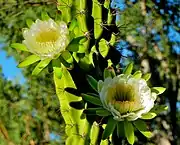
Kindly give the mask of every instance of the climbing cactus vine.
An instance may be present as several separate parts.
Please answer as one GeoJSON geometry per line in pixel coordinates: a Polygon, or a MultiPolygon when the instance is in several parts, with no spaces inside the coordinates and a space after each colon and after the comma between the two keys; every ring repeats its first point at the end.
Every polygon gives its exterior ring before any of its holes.
{"type": "Polygon", "coordinates": [[[120,62],[120,53],[115,49],[118,30],[116,24],[116,17],[113,10],[110,6],[110,0],[58,0],[57,5],[59,19],[52,20],[46,12],[42,12],[42,16],[34,22],[30,19],[26,20],[28,28],[24,28],[22,33],[24,38],[21,43],[13,43],[10,47],[29,52],[29,56],[19,63],[18,67],[25,67],[37,63],[31,75],[37,75],[48,66],[52,68],[53,72],[56,93],[60,101],[60,109],[66,125],[65,132],[67,134],[66,145],[99,145],[118,144],[113,140],[118,140],[126,139],[129,144],[134,144],[135,140],[134,130],[139,130],[144,136],[148,137],[152,136],[151,132],[147,129],[145,120],[154,118],[158,113],[167,109],[167,107],[155,105],[155,101],[159,94],[164,92],[166,88],[160,87],[149,87],[147,82],[150,78],[150,74],[142,75],[141,71],[137,71],[133,74],[133,63],[131,63],[119,74],[115,67],[120,62]],[[85,75],[83,82],[87,82],[86,90],[79,88],[75,80],[76,76],[82,72],[81,80],[85,75]],[[113,60],[115,56],[118,61],[113,60]]]}

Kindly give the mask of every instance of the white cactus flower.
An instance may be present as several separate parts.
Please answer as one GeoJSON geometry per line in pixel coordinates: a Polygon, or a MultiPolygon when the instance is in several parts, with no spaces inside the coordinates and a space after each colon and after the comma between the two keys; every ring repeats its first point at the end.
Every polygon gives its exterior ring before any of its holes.
{"type": "Polygon", "coordinates": [[[42,21],[38,19],[36,22],[31,25],[30,29],[25,28],[24,30],[23,28],[23,35],[25,40],[23,42],[27,47],[29,51],[41,57],[41,59],[52,58],[56,57],[57,55],[65,50],[69,42],[69,32],[66,23],[62,21],[57,23],[51,19],[50,19],[46,21],[42,21]]]}
{"type": "Polygon", "coordinates": [[[117,76],[113,78],[106,78],[104,82],[100,80],[98,83],[98,91],[104,108],[111,112],[111,113],[114,117],[115,120],[120,121],[126,120],[131,121],[133,121],[139,118],[141,118],[142,115],[147,113],[153,108],[155,99],[156,99],[156,93],[152,93],[145,80],[143,79],[137,79],[130,75],[120,74],[122,75],[117,76]]]}

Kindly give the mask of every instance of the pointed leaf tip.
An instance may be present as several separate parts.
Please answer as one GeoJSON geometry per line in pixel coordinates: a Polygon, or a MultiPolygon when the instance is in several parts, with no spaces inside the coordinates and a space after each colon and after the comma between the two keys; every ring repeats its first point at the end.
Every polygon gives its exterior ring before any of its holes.
{"type": "Polygon", "coordinates": [[[157,114],[152,112],[148,112],[148,113],[142,115],[141,119],[152,119],[157,116],[157,114]]]}
{"type": "Polygon", "coordinates": [[[124,125],[125,135],[129,143],[130,144],[134,144],[134,139],[135,141],[134,136],[134,128],[131,122],[125,121],[124,120],[124,125]]]}
{"type": "Polygon", "coordinates": [[[108,138],[113,132],[117,124],[117,121],[115,120],[111,117],[108,119],[108,122],[103,133],[102,138],[104,140],[108,138]]]}
{"type": "Polygon", "coordinates": [[[83,98],[87,101],[95,105],[102,106],[101,100],[99,98],[86,94],[81,93],[83,94],[81,94],[82,98],[83,98]]]}
{"type": "Polygon", "coordinates": [[[147,129],[146,123],[142,120],[139,119],[133,122],[133,123],[135,126],[145,137],[150,138],[152,137],[152,133],[149,131],[147,129]]]}
{"type": "Polygon", "coordinates": [[[127,74],[127,75],[131,74],[131,73],[133,69],[133,62],[132,62],[128,64],[125,69],[124,68],[123,74],[127,74]]]}
{"type": "Polygon", "coordinates": [[[141,78],[142,74],[141,71],[136,71],[133,75],[133,77],[138,79],[141,78]]]}
{"type": "Polygon", "coordinates": [[[142,78],[147,81],[151,78],[151,73],[147,73],[143,75],[142,78]]]}
{"type": "Polygon", "coordinates": [[[98,87],[98,83],[97,80],[92,77],[93,76],[87,75],[87,80],[90,86],[97,92],[98,92],[97,87],[98,87]]]}
{"type": "Polygon", "coordinates": [[[150,89],[153,91],[151,92],[154,92],[158,95],[164,93],[164,91],[167,89],[163,87],[154,87],[150,89]]]}
{"type": "Polygon", "coordinates": [[[37,75],[50,63],[51,59],[44,59],[46,60],[41,60],[34,69],[32,73],[32,75],[37,75]]]}
{"type": "Polygon", "coordinates": [[[29,51],[25,45],[20,43],[13,43],[9,46],[18,50],[25,51],[29,51]]]}
{"type": "Polygon", "coordinates": [[[40,60],[40,57],[36,55],[31,55],[27,57],[23,60],[23,61],[19,63],[17,67],[21,68],[24,67],[28,66],[40,60]]]}

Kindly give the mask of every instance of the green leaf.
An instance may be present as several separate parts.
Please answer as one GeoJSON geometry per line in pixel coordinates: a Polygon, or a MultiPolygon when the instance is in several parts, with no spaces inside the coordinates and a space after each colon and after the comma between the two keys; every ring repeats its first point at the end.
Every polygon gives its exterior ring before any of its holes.
{"type": "Polygon", "coordinates": [[[104,70],[104,79],[108,78],[108,77],[112,78],[111,73],[106,67],[104,70]]]}
{"type": "Polygon", "coordinates": [[[25,45],[20,43],[13,43],[9,46],[18,50],[25,51],[29,51],[25,45]]]}
{"type": "Polygon", "coordinates": [[[109,68],[105,68],[104,71],[104,79],[108,78],[108,77],[112,78],[116,76],[115,72],[113,67],[107,67],[109,68]]]}
{"type": "Polygon", "coordinates": [[[110,2],[110,0],[105,0],[104,5],[105,8],[108,9],[109,9],[110,5],[111,0],[110,2]]]}
{"type": "Polygon", "coordinates": [[[107,110],[103,109],[102,109],[101,110],[97,110],[96,113],[98,116],[108,116],[112,114],[107,110]]]}
{"type": "Polygon", "coordinates": [[[167,111],[168,110],[168,106],[164,105],[157,105],[153,107],[150,112],[152,112],[158,114],[164,111],[167,111]]]}
{"type": "Polygon", "coordinates": [[[142,115],[141,119],[154,119],[152,118],[156,117],[156,113],[150,112],[147,113],[142,115]]]}
{"type": "Polygon", "coordinates": [[[71,51],[72,52],[77,52],[84,53],[85,51],[85,47],[84,49],[83,45],[80,44],[83,43],[85,40],[86,42],[86,37],[84,36],[79,36],[81,37],[74,38],[70,43],[67,48],[67,50],[71,51]]]}
{"type": "Polygon", "coordinates": [[[150,89],[152,90],[150,91],[154,92],[158,95],[163,93],[166,89],[167,88],[161,87],[154,87],[150,89]]]}
{"type": "Polygon", "coordinates": [[[123,72],[123,74],[127,74],[127,75],[131,74],[133,67],[133,62],[129,63],[126,67],[123,72]]]}
{"type": "Polygon", "coordinates": [[[70,106],[76,109],[80,110],[84,109],[85,105],[83,100],[79,101],[73,101],[69,103],[70,106]]]}
{"type": "Polygon", "coordinates": [[[50,59],[41,60],[34,69],[32,73],[32,75],[37,75],[50,63],[51,59],[49,58],[50,59]]]}
{"type": "Polygon", "coordinates": [[[125,135],[124,128],[123,124],[124,125],[122,121],[120,121],[119,123],[118,121],[117,128],[117,133],[118,137],[124,137],[125,135]]]}
{"type": "Polygon", "coordinates": [[[50,19],[50,18],[46,11],[42,11],[41,14],[41,19],[44,21],[50,19]]]}
{"type": "Polygon", "coordinates": [[[17,67],[21,68],[24,67],[25,67],[34,63],[40,60],[40,57],[36,55],[31,55],[27,57],[26,57],[24,61],[23,59],[23,61],[19,63],[17,67]]]}
{"type": "Polygon", "coordinates": [[[62,56],[64,60],[69,63],[73,63],[73,58],[70,52],[69,51],[65,51],[61,54],[61,58],[62,56]]]}
{"type": "Polygon", "coordinates": [[[69,23],[71,21],[72,17],[71,13],[72,15],[72,10],[73,2],[75,1],[71,0],[66,1],[62,0],[58,0],[58,4],[59,3],[57,6],[58,10],[62,11],[61,12],[62,20],[66,22],[67,23],[69,23]]]}
{"type": "Polygon", "coordinates": [[[100,109],[100,110],[104,108],[86,108],[88,109],[84,109],[84,113],[90,115],[96,115],[96,111],[100,109]]]}
{"type": "Polygon", "coordinates": [[[137,79],[141,78],[142,74],[141,71],[136,71],[133,75],[133,77],[137,79]]]}
{"type": "Polygon", "coordinates": [[[139,119],[133,122],[133,123],[135,126],[145,137],[150,138],[152,137],[152,133],[151,132],[147,130],[147,127],[145,122],[139,119]]]}
{"type": "Polygon", "coordinates": [[[100,127],[99,129],[99,124],[97,122],[93,122],[93,124],[91,128],[90,135],[90,145],[97,145],[98,143],[97,144],[98,141],[99,133],[100,127]]]}
{"type": "Polygon", "coordinates": [[[99,98],[99,95],[94,93],[87,93],[87,94],[92,96],[95,97],[99,98]]]}
{"type": "Polygon", "coordinates": [[[100,92],[101,91],[104,84],[105,83],[101,80],[99,81],[98,82],[98,92],[100,92]]]}
{"type": "Polygon", "coordinates": [[[54,73],[58,79],[61,79],[62,75],[61,63],[59,59],[53,59],[52,61],[52,65],[54,73]]]}
{"type": "Polygon", "coordinates": [[[127,121],[124,121],[124,125],[125,135],[129,143],[130,144],[134,144],[134,128],[131,122],[127,121]]]}
{"type": "Polygon", "coordinates": [[[33,23],[32,19],[26,19],[26,23],[29,28],[31,27],[31,26],[34,22],[33,23]]]}
{"type": "Polygon", "coordinates": [[[101,39],[99,43],[99,51],[101,55],[105,58],[107,55],[109,51],[109,45],[108,47],[107,43],[105,39],[101,39]]]}
{"type": "Polygon", "coordinates": [[[61,55],[59,58],[61,63],[67,68],[72,68],[72,64],[71,64],[66,61],[65,60],[61,55]]]}
{"type": "Polygon", "coordinates": [[[52,67],[61,67],[61,63],[60,59],[53,59],[52,62],[52,67]]]}
{"type": "Polygon", "coordinates": [[[66,126],[65,128],[65,132],[68,136],[66,142],[67,145],[67,140],[71,140],[71,136],[72,138],[72,142],[70,141],[68,141],[69,145],[76,144],[77,144],[80,142],[83,144],[85,144],[86,137],[87,136],[81,138],[80,136],[83,136],[83,132],[86,136],[90,130],[90,126],[87,120],[83,116],[83,108],[82,110],[78,110],[71,107],[70,104],[72,105],[71,102],[75,102],[83,100],[82,99],[82,97],[78,97],[65,91],[65,88],[72,88],[76,89],[76,87],[71,76],[71,75],[67,69],[66,69],[63,64],[61,67],[62,69],[62,77],[63,78],[59,79],[54,75],[54,79],[56,88],[56,93],[58,96],[60,103],[61,101],[60,105],[61,113],[65,122],[66,126]]]}
{"type": "Polygon", "coordinates": [[[114,46],[114,44],[116,41],[116,35],[112,33],[111,36],[110,42],[109,40],[110,45],[114,46]]]}
{"type": "Polygon", "coordinates": [[[151,73],[147,73],[143,75],[142,78],[146,80],[147,82],[151,77],[151,73]]]}
{"type": "Polygon", "coordinates": [[[100,145],[109,145],[109,143],[108,139],[104,140],[101,140],[100,145]]]}
{"type": "MultiPolygon", "coordinates": [[[[102,22],[103,24],[102,19],[102,7],[100,3],[99,4],[98,0],[93,0],[92,16],[94,19],[94,35],[95,39],[98,39],[102,33],[103,31],[103,29],[101,25],[103,25],[102,22]]],[[[104,27],[106,27],[105,25],[104,27]]]]}
{"type": "Polygon", "coordinates": [[[106,127],[103,133],[102,138],[104,140],[108,138],[113,132],[118,122],[117,121],[112,118],[114,117],[109,117],[106,127]]]}
{"type": "Polygon", "coordinates": [[[87,80],[91,87],[97,92],[98,92],[97,87],[97,82],[98,84],[97,80],[95,80],[92,76],[88,75],[87,76],[87,80]]]}
{"type": "Polygon", "coordinates": [[[83,98],[87,101],[93,104],[100,106],[102,106],[102,104],[100,99],[90,95],[85,94],[81,94],[82,98],[83,98]]]}
{"type": "Polygon", "coordinates": [[[62,71],[60,67],[53,67],[54,72],[55,76],[59,79],[61,79],[62,75],[62,71]]]}
{"type": "Polygon", "coordinates": [[[73,19],[70,24],[69,29],[69,31],[73,31],[74,29],[78,24],[77,20],[75,19],[73,19]]]}

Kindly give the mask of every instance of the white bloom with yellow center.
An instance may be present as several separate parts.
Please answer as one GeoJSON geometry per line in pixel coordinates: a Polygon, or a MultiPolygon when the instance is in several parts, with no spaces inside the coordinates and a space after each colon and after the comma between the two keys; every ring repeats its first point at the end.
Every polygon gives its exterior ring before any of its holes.
{"type": "Polygon", "coordinates": [[[98,91],[104,108],[111,112],[114,117],[114,119],[118,121],[122,121],[125,119],[132,121],[142,117],[142,115],[147,113],[153,108],[155,99],[156,99],[156,94],[151,92],[150,88],[147,85],[146,81],[143,79],[139,79],[135,78],[134,79],[132,75],[128,75],[122,74],[113,78],[106,78],[104,82],[100,80],[98,83],[98,91]]]}
{"type": "Polygon", "coordinates": [[[23,42],[27,47],[29,51],[41,57],[41,59],[49,58],[53,58],[57,56],[57,55],[65,50],[69,42],[69,37],[68,39],[69,33],[66,23],[62,21],[57,23],[51,19],[50,19],[46,21],[42,21],[38,19],[36,22],[31,25],[30,29],[25,28],[24,30],[23,28],[23,35],[25,40],[23,42]]]}

